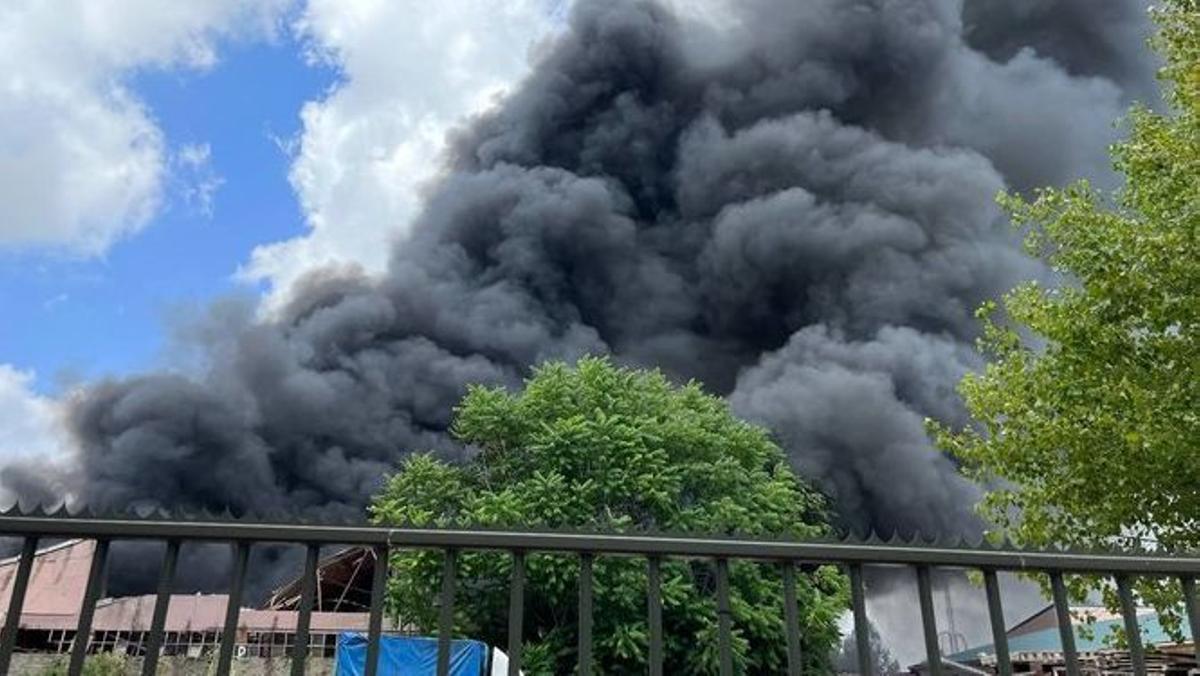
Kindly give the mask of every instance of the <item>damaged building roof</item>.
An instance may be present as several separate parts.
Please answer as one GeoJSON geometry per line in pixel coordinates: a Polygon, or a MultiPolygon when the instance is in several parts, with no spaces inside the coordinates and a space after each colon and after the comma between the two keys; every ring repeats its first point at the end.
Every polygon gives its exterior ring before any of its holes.
{"type": "MultiPolygon", "coordinates": [[[[376,554],[373,548],[355,546],[343,550],[320,561],[317,567],[317,581],[314,610],[337,612],[369,611],[372,580],[376,562],[376,554]]],[[[298,577],[271,593],[266,608],[280,610],[298,610],[302,585],[302,580],[298,577]]]]}

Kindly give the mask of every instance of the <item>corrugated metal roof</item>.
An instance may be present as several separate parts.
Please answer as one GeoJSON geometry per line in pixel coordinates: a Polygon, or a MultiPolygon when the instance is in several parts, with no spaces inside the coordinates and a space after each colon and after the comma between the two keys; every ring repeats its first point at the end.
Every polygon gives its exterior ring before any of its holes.
{"type": "MultiPolygon", "coordinates": [[[[70,540],[39,551],[33,562],[29,584],[27,588],[22,617],[37,617],[54,618],[62,616],[76,617],[86,585],[91,562],[95,549],[95,542],[90,540],[70,540]]],[[[18,557],[0,561],[0,619],[6,614],[18,563],[18,557]]]]}

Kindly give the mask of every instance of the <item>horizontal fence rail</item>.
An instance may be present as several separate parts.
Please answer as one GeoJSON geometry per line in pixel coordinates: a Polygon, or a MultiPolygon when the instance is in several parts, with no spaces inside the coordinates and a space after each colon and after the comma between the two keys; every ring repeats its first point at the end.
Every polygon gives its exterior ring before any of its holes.
{"type": "Polygon", "coordinates": [[[1181,584],[1193,639],[1200,659],[1200,618],[1194,580],[1200,573],[1200,556],[1072,552],[869,541],[789,541],[723,537],[547,532],[538,531],[401,528],[374,526],[271,523],[213,519],[189,520],[60,516],[8,512],[0,515],[0,536],[24,538],[0,639],[0,673],[7,673],[16,642],[22,607],[39,541],[67,538],[94,539],[96,547],[81,605],[67,672],[72,676],[82,673],[94,610],[104,587],[105,563],[112,542],[128,540],[161,541],[165,546],[142,673],[155,674],[181,543],[229,542],[233,550],[228,599],[215,673],[229,674],[251,547],[264,543],[300,545],[306,549],[291,674],[304,674],[320,547],[327,544],[371,547],[376,563],[371,585],[366,660],[367,676],[377,674],[389,551],[394,549],[439,550],[445,554],[438,614],[438,675],[449,673],[459,555],[469,551],[501,551],[512,555],[508,626],[509,674],[521,669],[524,619],[526,558],[529,553],[560,553],[579,557],[578,673],[593,671],[593,565],[598,556],[644,557],[647,567],[648,672],[663,674],[664,647],[661,564],[668,559],[708,559],[715,565],[719,671],[724,676],[734,673],[732,646],[735,620],[730,607],[729,562],[750,561],[778,564],[784,592],[780,616],[786,626],[787,674],[800,674],[804,642],[800,632],[795,585],[798,565],[837,565],[848,573],[860,675],[872,676],[863,572],[867,566],[903,566],[914,570],[929,674],[944,674],[930,580],[934,569],[964,569],[981,571],[993,634],[997,673],[1012,676],[997,572],[1041,573],[1048,575],[1061,631],[1067,675],[1080,674],[1063,575],[1091,573],[1110,577],[1117,587],[1135,675],[1147,673],[1132,585],[1137,576],[1177,578],[1181,584]]]}

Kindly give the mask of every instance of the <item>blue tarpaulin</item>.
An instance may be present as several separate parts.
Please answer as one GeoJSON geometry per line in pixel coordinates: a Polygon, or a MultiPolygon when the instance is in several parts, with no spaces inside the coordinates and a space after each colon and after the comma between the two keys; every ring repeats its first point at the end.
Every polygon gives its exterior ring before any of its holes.
{"type": "MultiPolygon", "coordinates": [[[[436,674],[438,641],[434,638],[418,637],[382,636],[381,640],[378,676],[423,676],[436,674]]],[[[365,672],[365,663],[367,648],[366,635],[346,632],[339,635],[336,652],[336,676],[362,676],[365,672]]],[[[480,676],[485,668],[487,649],[484,643],[469,640],[454,640],[451,645],[450,674],[454,676],[480,676]]]]}

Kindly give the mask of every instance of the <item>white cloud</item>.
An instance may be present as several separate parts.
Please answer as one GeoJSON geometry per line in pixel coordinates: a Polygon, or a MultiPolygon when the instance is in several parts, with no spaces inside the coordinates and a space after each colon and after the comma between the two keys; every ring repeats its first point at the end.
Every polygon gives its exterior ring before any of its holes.
{"type": "Polygon", "coordinates": [[[0,466],[16,459],[33,457],[49,460],[61,458],[68,452],[70,442],[61,421],[61,408],[58,401],[36,394],[31,388],[35,375],[30,371],[21,371],[8,364],[0,363],[0,466]]]}
{"type": "Polygon", "coordinates": [[[200,168],[205,166],[211,159],[211,148],[209,144],[205,143],[201,144],[186,144],[180,148],[177,154],[178,160],[181,164],[190,168],[200,168]]]}
{"type": "Polygon", "coordinates": [[[210,2],[161,2],[157,0],[64,0],[53,2],[14,0],[0,7],[0,201],[5,207],[0,217],[0,247],[63,249],[87,255],[102,253],[113,241],[144,226],[160,206],[167,160],[163,135],[150,114],[122,81],[138,68],[208,68],[216,61],[215,40],[224,35],[262,35],[273,30],[283,1],[217,0],[210,2]]]}
{"type": "Polygon", "coordinates": [[[528,70],[530,50],[555,28],[564,0],[445,0],[437,3],[424,0],[345,2],[338,0],[310,0],[296,28],[309,43],[309,58],[331,62],[342,73],[342,81],[323,99],[307,103],[301,113],[303,125],[289,176],[305,214],[308,231],[303,236],[257,248],[240,274],[243,278],[271,283],[276,303],[298,277],[319,266],[353,264],[373,273],[383,269],[392,238],[403,235],[418,206],[420,188],[436,175],[445,132],[467,115],[484,110],[528,70]]]}
{"type": "Polygon", "coordinates": [[[213,212],[213,204],[217,190],[224,184],[224,179],[216,173],[211,164],[211,148],[208,143],[184,144],[175,154],[176,171],[180,194],[185,204],[193,210],[206,216],[211,216],[213,212]]]}

